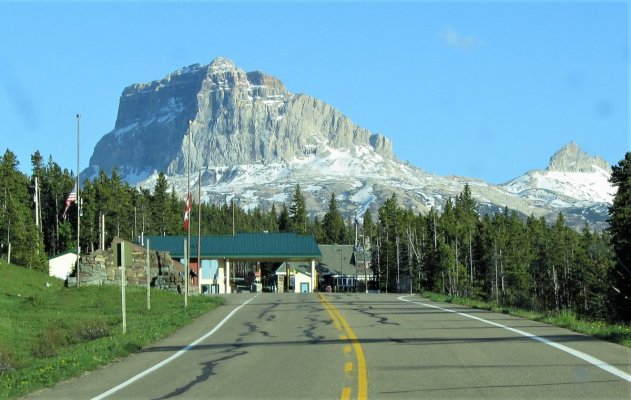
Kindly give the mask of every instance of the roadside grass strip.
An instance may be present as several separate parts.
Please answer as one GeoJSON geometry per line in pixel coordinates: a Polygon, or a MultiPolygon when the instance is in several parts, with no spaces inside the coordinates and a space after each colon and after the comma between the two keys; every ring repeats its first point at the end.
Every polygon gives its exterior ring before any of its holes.
{"type": "Polygon", "coordinates": [[[242,308],[259,295],[257,295],[247,300],[233,310],[216,325],[213,329],[180,350],[168,358],[138,374],[124,382],[101,394],[92,398],[91,400],[101,400],[113,394],[155,371],[181,356],[212,335],[216,332],[234,315],[242,308]]]}
{"type": "MultiPolygon", "coordinates": [[[[344,331],[345,333],[340,335],[340,340],[350,340],[357,359],[357,400],[367,400],[367,376],[366,363],[362,346],[354,332],[348,323],[340,313],[322,294],[318,294],[319,299],[331,317],[336,328],[344,331]]],[[[342,392],[341,399],[350,399],[351,393],[351,388],[345,387],[342,392]]],[[[350,373],[353,369],[352,363],[345,363],[345,373],[350,373]]],[[[345,353],[349,352],[347,344],[345,346],[345,353]]]]}
{"type": "Polygon", "coordinates": [[[464,317],[472,319],[497,327],[507,330],[558,349],[569,354],[585,361],[628,382],[631,382],[631,375],[601,360],[590,355],[542,337],[517,329],[513,328],[475,316],[430,304],[406,299],[410,295],[398,297],[398,300],[444,311],[457,314],[464,317]]]}

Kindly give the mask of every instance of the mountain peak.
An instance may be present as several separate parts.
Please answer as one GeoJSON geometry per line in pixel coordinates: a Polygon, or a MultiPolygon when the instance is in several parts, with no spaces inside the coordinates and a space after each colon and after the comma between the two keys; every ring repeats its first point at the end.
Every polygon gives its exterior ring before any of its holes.
{"type": "Polygon", "coordinates": [[[209,64],[208,68],[209,72],[213,74],[218,73],[222,73],[235,70],[236,68],[235,64],[230,60],[222,56],[216,58],[209,64]]]}
{"type": "Polygon", "coordinates": [[[195,64],[178,70],[161,79],[142,84],[135,84],[123,89],[115,127],[98,142],[90,159],[92,171],[104,170],[109,173],[115,165],[136,181],[154,170],[163,171],[169,174],[183,174],[190,160],[194,168],[204,168],[239,165],[262,162],[288,161],[326,151],[328,147],[347,150],[359,146],[368,146],[377,154],[389,159],[394,158],[390,140],[356,125],[347,117],[327,103],[306,95],[295,95],[287,91],[281,80],[258,71],[246,72],[224,57],[217,57],[207,65],[195,64]]]}
{"type": "Polygon", "coordinates": [[[605,171],[609,171],[610,167],[604,159],[599,156],[592,157],[587,153],[581,150],[577,143],[571,141],[555,153],[550,159],[549,165],[547,169],[550,171],[567,172],[594,172],[597,167],[605,171]]]}

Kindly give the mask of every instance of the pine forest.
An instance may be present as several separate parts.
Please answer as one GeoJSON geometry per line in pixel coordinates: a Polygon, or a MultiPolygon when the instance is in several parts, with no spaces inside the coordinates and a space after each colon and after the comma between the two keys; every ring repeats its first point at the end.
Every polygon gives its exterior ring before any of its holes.
{"type": "MultiPolygon", "coordinates": [[[[609,228],[601,232],[593,231],[586,224],[579,232],[567,226],[561,213],[553,223],[532,216],[524,218],[507,208],[492,214],[479,214],[468,185],[439,212],[433,209],[423,216],[401,206],[394,194],[375,211],[367,211],[359,221],[344,218],[338,209],[335,193],[330,196],[327,213],[321,218],[310,217],[300,186],[296,186],[291,202],[274,205],[270,210],[257,209],[246,211],[234,203],[218,204],[196,203],[194,192],[190,231],[205,234],[231,234],[235,228],[238,232],[291,232],[314,235],[318,244],[356,244],[370,250],[374,280],[372,288],[383,292],[420,291],[427,290],[454,296],[477,298],[505,305],[541,311],[569,310],[587,319],[607,321],[631,321],[631,151],[612,169],[611,182],[618,189],[610,210],[609,228]]],[[[31,156],[32,176],[22,173],[14,153],[7,149],[0,159],[0,252],[2,257],[17,265],[47,273],[48,257],[77,249],[77,213],[80,212],[80,247],[82,252],[90,252],[99,247],[100,223],[104,214],[106,243],[117,237],[133,240],[142,235],[183,235],[184,202],[169,185],[164,174],[160,174],[153,190],[132,187],[122,180],[116,169],[108,176],[102,171],[96,179],[83,181],[80,188],[80,211],[75,201],[66,204],[69,194],[75,190],[76,176],[50,159],[46,162],[38,151],[31,156]]]]}

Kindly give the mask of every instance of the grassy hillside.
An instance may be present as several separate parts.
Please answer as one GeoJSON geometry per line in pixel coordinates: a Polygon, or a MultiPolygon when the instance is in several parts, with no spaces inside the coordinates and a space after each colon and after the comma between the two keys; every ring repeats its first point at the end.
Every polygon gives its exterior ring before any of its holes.
{"type": "Polygon", "coordinates": [[[182,295],[153,289],[151,295],[151,310],[146,310],[146,288],[128,287],[126,293],[127,333],[122,335],[121,297],[120,286],[96,286],[76,288],[65,288],[61,280],[34,271],[8,264],[0,259],[0,398],[10,398],[19,396],[93,369],[127,355],[191,322],[196,317],[214,308],[221,303],[223,299],[200,296],[189,297],[188,307],[184,308],[182,295]]]}
{"type": "Polygon", "coordinates": [[[627,324],[610,324],[600,321],[592,321],[579,318],[577,315],[567,310],[563,310],[559,312],[538,312],[509,307],[500,306],[496,303],[489,303],[479,300],[461,297],[456,297],[430,292],[423,292],[424,296],[434,301],[458,304],[479,309],[512,315],[568,329],[575,332],[591,336],[631,348],[631,325],[627,324]]]}

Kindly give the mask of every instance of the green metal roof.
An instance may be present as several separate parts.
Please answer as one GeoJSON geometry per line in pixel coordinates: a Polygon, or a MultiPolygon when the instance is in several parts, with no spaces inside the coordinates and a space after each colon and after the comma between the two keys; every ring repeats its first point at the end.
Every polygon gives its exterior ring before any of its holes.
{"type": "Polygon", "coordinates": [[[353,265],[353,259],[354,245],[320,245],[319,248],[322,255],[322,263],[335,275],[344,273],[345,274],[355,274],[355,265],[353,265]]]}
{"type": "MultiPolygon", "coordinates": [[[[207,259],[215,259],[228,258],[232,260],[267,261],[306,260],[314,259],[319,260],[323,257],[312,235],[298,235],[294,233],[242,233],[234,236],[230,235],[222,236],[201,236],[201,257],[207,259]]],[[[184,258],[184,240],[187,236],[151,236],[145,237],[145,248],[147,239],[149,241],[151,250],[168,251],[171,256],[177,258],[184,258]]],[[[197,257],[197,236],[191,234],[190,257],[197,257]]]]}

